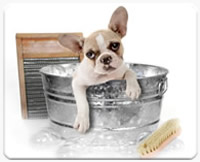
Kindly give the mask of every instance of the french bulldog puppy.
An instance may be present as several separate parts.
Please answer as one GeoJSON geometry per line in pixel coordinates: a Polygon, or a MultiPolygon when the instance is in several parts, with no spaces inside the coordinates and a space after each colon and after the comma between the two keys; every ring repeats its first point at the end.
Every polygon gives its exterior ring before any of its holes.
{"type": "Polygon", "coordinates": [[[131,70],[127,67],[123,61],[123,46],[121,40],[126,34],[127,28],[128,13],[124,7],[118,7],[114,12],[112,16],[107,30],[100,30],[93,33],[88,37],[84,38],[74,35],[66,34],[60,35],[58,39],[61,45],[70,49],[76,53],[83,53],[84,57],[82,61],[74,74],[72,82],[72,86],[74,95],[76,100],[77,110],[77,114],[74,125],[74,128],[78,130],[79,132],[84,133],[88,130],[90,125],[89,118],[89,108],[87,99],[86,94],[86,90],[88,86],[89,86],[106,82],[110,80],[119,80],[126,79],[126,94],[133,100],[138,98],[141,92],[141,90],[136,78],[136,74],[131,70]]]}

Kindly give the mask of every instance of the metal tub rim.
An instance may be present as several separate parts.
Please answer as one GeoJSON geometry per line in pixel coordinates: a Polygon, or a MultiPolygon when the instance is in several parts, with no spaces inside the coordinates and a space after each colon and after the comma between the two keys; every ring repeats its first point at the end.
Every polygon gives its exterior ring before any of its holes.
{"type": "MultiPolygon", "coordinates": [[[[150,79],[151,78],[164,76],[168,74],[169,72],[169,70],[161,66],[152,65],[150,64],[146,64],[132,63],[126,62],[125,64],[129,66],[133,65],[136,66],[142,66],[151,67],[155,68],[162,69],[162,74],[157,74],[159,75],[153,74],[155,75],[149,76],[137,77],[138,80],[146,79],[150,79]]],[[[47,66],[46,66],[40,69],[39,72],[42,74],[50,76],[54,76],[54,77],[56,76],[62,78],[72,78],[72,75],[70,76],[65,75],[64,77],[64,75],[54,74],[47,72],[44,70],[52,66],[58,66],[56,65],[49,65],[47,66]]],[[[60,66],[64,66],[63,65],[67,67],[69,66],[73,66],[74,65],[75,67],[81,63],[73,63],[71,64],[59,64],[60,66]]],[[[122,80],[112,80],[112,82],[119,82],[122,80]]]]}

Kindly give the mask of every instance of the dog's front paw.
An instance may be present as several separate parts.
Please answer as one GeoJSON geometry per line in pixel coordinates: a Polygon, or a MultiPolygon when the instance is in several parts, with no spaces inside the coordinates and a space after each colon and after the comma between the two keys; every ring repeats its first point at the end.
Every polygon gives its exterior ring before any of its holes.
{"type": "Polygon", "coordinates": [[[135,84],[131,83],[133,84],[129,83],[128,83],[126,87],[126,95],[132,99],[133,100],[138,99],[141,93],[141,89],[138,83],[133,83],[135,84]]]}
{"type": "Polygon", "coordinates": [[[75,120],[74,126],[73,127],[79,131],[81,133],[85,133],[89,128],[90,123],[89,122],[89,116],[87,115],[80,114],[82,115],[80,115],[78,114],[75,120]]]}

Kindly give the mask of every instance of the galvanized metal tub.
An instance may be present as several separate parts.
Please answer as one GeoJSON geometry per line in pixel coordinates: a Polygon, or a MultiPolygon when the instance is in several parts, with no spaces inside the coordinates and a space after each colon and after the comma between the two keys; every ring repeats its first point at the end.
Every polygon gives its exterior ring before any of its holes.
{"type": "MultiPolygon", "coordinates": [[[[87,89],[87,98],[89,103],[90,109],[90,120],[91,128],[97,129],[120,130],[125,130],[145,127],[150,126],[157,124],[160,118],[161,109],[161,105],[163,96],[167,89],[167,76],[168,70],[164,68],[156,66],[149,65],[135,64],[127,64],[128,67],[136,72],[138,81],[142,90],[142,93],[139,99],[134,101],[127,97],[125,93],[126,84],[126,80],[113,80],[102,84],[91,86],[87,89]]],[[[72,127],[77,113],[76,103],[71,85],[72,79],[72,74],[75,70],[78,64],[64,64],[62,65],[52,65],[44,67],[40,70],[42,77],[43,85],[46,101],[48,113],[50,120],[55,123],[60,125],[72,127]]]]}

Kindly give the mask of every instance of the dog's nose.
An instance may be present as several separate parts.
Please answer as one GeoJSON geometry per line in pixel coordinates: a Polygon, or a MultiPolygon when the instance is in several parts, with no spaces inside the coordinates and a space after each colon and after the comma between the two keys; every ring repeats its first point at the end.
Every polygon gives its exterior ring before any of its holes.
{"type": "Polygon", "coordinates": [[[110,64],[112,60],[112,57],[110,55],[107,55],[103,56],[100,60],[100,62],[106,65],[110,64]]]}

